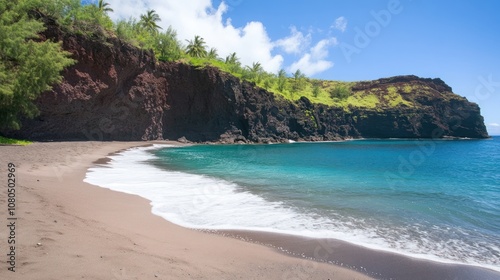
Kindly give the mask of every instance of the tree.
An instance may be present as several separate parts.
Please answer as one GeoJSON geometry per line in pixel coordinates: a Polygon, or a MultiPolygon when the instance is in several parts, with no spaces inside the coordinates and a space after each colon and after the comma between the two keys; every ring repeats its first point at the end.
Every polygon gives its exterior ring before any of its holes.
{"type": "Polygon", "coordinates": [[[305,86],[305,75],[299,70],[301,69],[297,69],[296,72],[293,73],[293,79],[292,92],[296,93],[297,92],[303,90],[305,86]]]}
{"type": "Polygon", "coordinates": [[[264,72],[262,73],[263,87],[266,89],[272,91],[272,88],[276,81],[277,80],[276,75],[270,73],[264,72]]]}
{"type": "Polygon", "coordinates": [[[81,8],[81,0],[59,0],[55,1],[39,0],[26,0],[22,2],[25,6],[25,10],[29,11],[30,10],[37,10],[48,16],[53,17],[57,19],[59,23],[65,23],[63,19],[73,13],[78,9],[81,8]]]}
{"type": "Polygon", "coordinates": [[[103,28],[110,31],[113,27],[113,23],[109,17],[104,11],[100,10],[98,6],[94,5],[84,5],[72,11],[70,16],[73,28],[79,31],[84,33],[98,35],[102,35],[103,28]]]}
{"type": "Polygon", "coordinates": [[[131,18],[127,20],[118,20],[115,24],[115,31],[117,36],[121,39],[126,40],[135,45],[138,45],[138,42],[136,42],[137,33],[139,33],[140,29],[141,29],[135,19],[131,18]]]}
{"type": "Polygon", "coordinates": [[[226,64],[231,65],[235,65],[240,66],[239,58],[238,58],[236,53],[234,52],[232,53],[226,57],[225,62],[226,64]]]}
{"type": "Polygon", "coordinates": [[[283,69],[281,69],[278,73],[278,89],[281,93],[282,92],[285,90],[287,83],[287,75],[285,70],[283,69]]]}
{"type": "Polygon", "coordinates": [[[242,72],[241,64],[237,56],[238,55],[234,52],[232,53],[226,57],[225,62],[226,65],[227,63],[230,72],[234,73],[232,74],[242,72]]]}
{"type": "Polygon", "coordinates": [[[103,0],[98,0],[98,7],[99,11],[100,11],[104,13],[111,12],[113,12],[113,9],[109,7],[111,5],[103,0]]]}
{"type": "Polygon", "coordinates": [[[218,55],[217,50],[216,48],[211,48],[207,54],[207,58],[216,60],[218,59],[218,55]]]}
{"type": "Polygon", "coordinates": [[[344,100],[348,98],[351,94],[351,93],[350,89],[346,86],[342,85],[336,85],[330,92],[330,97],[333,99],[344,100]]]}
{"type": "Polygon", "coordinates": [[[31,118],[37,115],[39,111],[33,102],[42,92],[50,90],[52,85],[61,81],[62,77],[60,73],[64,68],[75,62],[69,58],[70,53],[63,51],[60,43],[56,43],[49,40],[40,42],[38,34],[44,30],[43,23],[27,17],[28,11],[23,1],[0,1],[0,8],[0,62],[0,128],[19,129],[21,125],[20,118],[25,117],[31,118]]]}
{"type": "Polygon", "coordinates": [[[263,71],[264,71],[260,63],[258,62],[254,62],[251,67],[247,66],[247,67],[250,72],[250,76],[249,78],[255,82],[258,83],[260,82],[263,71]]]}
{"type": "Polygon", "coordinates": [[[196,35],[193,40],[187,40],[188,44],[186,53],[193,57],[205,57],[207,56],[206,45],[204,39],[197,35],[196,35]]]}
{"type": "Polygon", "coordinates": [[[320,88],[321,82],[317,80],[316,80],[314,81],[313,82],[312,93],[314,97],[318,97],[318,96],[321,92],[321,86],[320,88]]]}
{"type": "Polygon", "coordinates": [[[155,38],[154,50],[159,60],[164,61],[174,61],[180,59],[182,54],[182,50],[179,42],[177,39],[177,34],[176,32],[170,25],[166,32],[159,33],[155,38]]]}
{"type": "Polygon", "coordinates": [[[146,14],[141,14],[139,24],[145,29],[150,32],[155,34],[158,33],[159,29],[163,29],[156,23],[161,20],[157,13],[153,10],[149,10],[146,14]]]}

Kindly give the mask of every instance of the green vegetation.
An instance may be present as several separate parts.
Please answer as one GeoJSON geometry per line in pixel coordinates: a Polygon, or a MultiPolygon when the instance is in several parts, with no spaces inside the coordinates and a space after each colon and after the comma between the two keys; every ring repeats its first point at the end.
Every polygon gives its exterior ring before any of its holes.
{"type": "Polygon", "coordinates": [[[103,0],[99,0],[98,3],[98,7],[99,11],[101,11],[103,13],[112,12],[113,10],[114,9],[110,8],[109,3],[108,3],[103,0]]]}
{"type": "Polygon", "coordinates": [[[218,53],[216,48],[211,48],[207,54],[207,58],[210,59],[217,59],[218,57],[218,53]]]}
{"type": "Polygon", "coordinates": [[[402,105],[411,106],[411,103],[406,100],[404,100],[400,92],[401,91],[402,91],[406,93],[406,86],[402,89],[397,88],[396,86],[389,86],[388,85],[386,94],[384,96],[385,102],[389,104],[389,107],[395,107],[399,105],[402,105]]]}
{"type": "Polygon", "coordinates": [[[307,117],[312,121],[315,128],[318,128],[318,123],[315,116],[314,115],[310,110],[306,110],[305,113],[306,117],[307,117]]]}
{"type": "Polygon", "coordinates": [[[155,10],[150,10],[145,14],[141,15],[139,23],[141,27],[145,29],[147,31],[153,34],[157,34],[159,29],[163,29],[156,23],[160,21],[160,17],[158,15],[155,10]]]}
{"type": "Polygon", "coordinates": [[[0,58],[0,128],[20,129],[20,117],[27,117],[32,118],[39,112],[33,102],[42,92],[51,89],[51,85],[60,82],[62,78],[60,72],[67,66],[71,65],[74,61],[68,58],[69,53],[62,51],[61,44],[48,41],[41,42],[37,41],[38,33],[45,29],[42,23],[27,16],[33,2],[21,0],[17,1],[0,1],[0,58]]]}
{"type": "MultiPolygon", "coordinates": [[[[209,59],[215,54],[216,54],[216,49],[212,49],[212,53],[211,57],[207,57],[208,53],[206,49],[206,44],[204,40],[204,39],[199,36],[196,35],[193,40],[188,41],[188,45],[186,49],[186,53],[192,57],[196,58],[205,57],[209,59]]],[[[217,56],[215,56],[216,60],[217,56]]]]}
{"type": "Polygon", "coordinates": [[[330,95],[332,99],[343,100],[347,99],[351,94],[351,91],[347,86],[343,85],[337,85],[330,91],[330,95]]]}
{"type": "Polygon", "coordinates": [[[25,146],[31,144],[32,144],[32,142],[24,140],[20,140],[16,139],[8,138],[0,136],[0,145],[18,145],[25,146]]]}
{"type": "Polygon", "coordinates": [[[92,4],[82,5],[80,0],[14,0],[0,3],[0,42],[1,46],[0,61],[0,125],[19,129],[19,116],[32,117],[38,112],[32,102],[42,92],[50,89],[50,85],[61,81],[60,71],[72,63],[67,53],[61,50],[60,44],[51,42],[37,42],[37,34],[43,30],[43,24],[35,19],[41,15],[46,15],[55,19],[66,32],[85,36],[106,43],[107,39],[115,37],[125,41],[139,48],[152,50],[159,61],[177,61],[201,68],[209,66],[218,68],[239,78],[250,82],[283,98],[294,101],[304,96],[314,103],[320,103],[349,110],[353,108],[365,108],[380,109],[399,106],[413,106],[412,93],[429,90],[418,85],[393,86],[385,88],[378,86],[364,90],[354,90],[356,83],[352,82],[328,81],[312,79],[305,76],[300,69],[290,74],[283,69],[276,73],[267,73],[260,62],[256,61],[248,66],[242,65],[236,52],[224,58],[219,57],[218,50],[208,46],[202,37],[196,36],[184,46],[177,38],[176,32],[171,26],[164,30],[158,25],[161,20],[155,10],[150,10],[136,18],[113,22],[107,14],[114,9],[104,0],[97,0],[92,4]]]}
{"type": "Polygon", "coordinates": [[[366,108],[373,109],[377,108],[380,102],[380,100],[376,95],[370,94],[368,95],[356,94],[352,96],[350,96],[347,100],[347,105],[351,105],[353,107],[366,108]]]}

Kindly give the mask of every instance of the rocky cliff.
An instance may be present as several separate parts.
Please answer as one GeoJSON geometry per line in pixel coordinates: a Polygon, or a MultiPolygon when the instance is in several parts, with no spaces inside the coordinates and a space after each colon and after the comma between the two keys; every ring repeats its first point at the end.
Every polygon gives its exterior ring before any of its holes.
{"type": "Polygon", "coordinates": [[[312,103],[304,97],[296,102],[291,102],[212,67],[196,68],[185,64],[157,62],[151,53],[136,48],[116,38],[102,37],[91,37],[63,32],[51,19],[46,19],[47,30],[42,34],[42,39],[62,41],[64,49],[72,53],[78,63],[64,71],[64,80],[51,91],[43,93],[36,102],[41,114],[33,120],[24,120],[21,131],[2,131],[6,136],[37,140],[132,140],[177,139],[183,137],[190,141],[253,142],[280,142],[288,139],[313,141],[363,137],[376,138],[424,138],[459,137],[482,138],[488,137],[478,105],[452,93],[452,89],[439,79],[424,79],[413,76],[403,76],[357,83],[353,86],[352,91],[382,94],[396,90],[405,98],[405,104],[390,107],[383,104],[375,108],[352,107],[338,108],[312,103]]]}

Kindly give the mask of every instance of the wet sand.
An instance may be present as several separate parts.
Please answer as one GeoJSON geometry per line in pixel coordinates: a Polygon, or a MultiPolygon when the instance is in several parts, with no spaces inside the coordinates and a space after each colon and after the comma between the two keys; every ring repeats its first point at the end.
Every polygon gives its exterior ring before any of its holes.
{"type": "MultiPolygon", "coordinates": [[[[87,169],[97,162],[104,164],[106,155],[125,149],[159,142],[51,142],[37,143],[27,146],[0,146],[0,180],[7,182],[7,163],[14,163],[16,167],[15,246],[15,273],[8,270],[11,265],[7,261],[7,245],[8,227],[0,226],[0,279],[210,279],[372,279],[364,274],[339,266],[298,258],[284,254],[270,247],[180,227],[152,214],[149,201],[137,196],[112,191],[83,182],[87,169]]],[[[7,223],[7,189],[4,184],[0,193],[0,221],[7,223]]],[[[180,144],[169,142],[160,142],[164,144],[180,144]]]]}
{"type": "Polygon", "coordinates": [[[220,234],[249,242],[253,242],[275,248],[287,254],[298,257],[304,257],[344,267],[361,272],[376,279],[402,279],[409,280],[432,279],[451,279],[455,280],[466,279],[472,279],[493,280],[500,279],[500,272],[476,266],[443,263],[410,257],[385,251],[375,250],[334,239],[326,239],[310,238],[283,234],[233,230],[231,231],[219,231],[220,234]]]}

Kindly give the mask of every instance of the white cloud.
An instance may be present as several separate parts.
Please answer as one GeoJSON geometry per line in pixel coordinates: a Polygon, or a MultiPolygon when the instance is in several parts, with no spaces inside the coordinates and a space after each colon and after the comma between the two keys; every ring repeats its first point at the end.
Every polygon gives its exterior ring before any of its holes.
{"type": "Polygon", "coordinates": [[[165,31],[170,25],[177,31],[178,39],[186,45],[186,40],[190,40],[196,35],[202,36],[209,47],[217,48],[220,57],[224,57],[235,51],[244,65],[250,65],[254,62],[260,62],[265,70],[274,73],[283,68],[285,54],[294,54],[303,57],[298,61],[292,64],[293,68],[299,69],[308,75],[317,73],[332,67],[333,63],[326,60],[328,53],[327,47],[332,40],[322,40],[314,47],[309,49],[311,42],[311,33],[305,34],[292,27],[288,36],[274,41],[269,37],[265,27],[261,22],[255,21],[248,22],[242,26],[234,26],[230,18],[224,17],[229,7],[222,1],[218,6],[214,6],[211,0],[191,0],[187,1],[171,0],[107,0],[114,12],[108,14],[115,20],[120,19],[137,18],[148,10],[152,9],[156,11],[162,20],[159,24],[165,31]]]}
{"type": "Polygon", "coordinates": [[[342,32],[344,32],[346,30],[347,26],[347,19],[345,17],[341,16],[342,17],[337,18],[334,23],[331,27],[332,28],[339,30],[342,32]]]}
{"type": "Polygon", "coordinates": [[[237,27],[233,26],[230,19],[224,21],[223,16],[227,11],[228,7],[223,1],[218,7],[214,7],[210,0],[192,0],[188,1],[168,0],[107,0],[114,11],[110,15],[114,20],[119,19],[137,18],[148,10],[152,9],[156,11],[162,20],[159,24],[165,31],[170,25],[177,31],[179,40],[184,43],[197,35],[201,36],[209,46],[217,49],[220,56],[224,57],[235,51],[244,65],[250,65],[254,62],[260,62],[264,69],[271,72],[276,72],[282,67],[283,57],[278,54],[274,55],[270,52],[275,47],[261,22],[248,22],[244,27],[237,27]]]}
{"type": "Polygon", "coordinates": [[[292,64],[289,68],[289,72],[294,72],[299,69],[308,76],[311,76],[324,71],[332,67],[333,67],[334,63],[332,61],[326,60],[329,54],[328,49],[330,46],[338,44],[335,38],[330,39],[324,39],[320,41],[314,46],[310,50],[310,52],[306,53],[297,61],[292,64]]]}
{"type": "Polygon", "coordinates": [[[500,127],[500,124],[496,123],[491,123],[489,124],[488,125],[488,126],[495,127],[500,127]]]}
{"type": "Polygon", "coordinates": [[[298,31],[296,27],[292,25],[291,30],[291,35],[285,38],[277,40],[275,43],[276,46],[281,48],[287,53],[292,54],[298,54],[302,52],[310,44],[311,38],[311,33],[305,36],[302,32],[298,31]]]}

